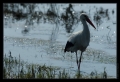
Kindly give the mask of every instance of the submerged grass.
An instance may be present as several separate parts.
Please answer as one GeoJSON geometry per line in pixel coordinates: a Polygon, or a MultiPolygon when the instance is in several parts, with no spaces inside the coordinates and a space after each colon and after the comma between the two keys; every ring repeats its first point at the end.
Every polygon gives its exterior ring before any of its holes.
{"type": "Polygon", "coordinates": [[[90,73],[92,74],[85,75],[76,73],[75,75],[71,76],[71,74],[67,71],[65,69],[61,70],[60,68],[56,67],[49,66],[36,64],[30,64],[21,60],[20,58],[20,54],[18,60],[16,57],[12,57],[11,52],[10,50],[9,54],[10,54],[9,56],[5,54],[3,60],[3,79],[68,79],[72,78],[77,79],[95,79],[102,78],[106,79],[109,78],[106,71],[105,70],[104,68],[104,72],[100,74],[97,73],[97,71],[93,72],[90,73]]]}

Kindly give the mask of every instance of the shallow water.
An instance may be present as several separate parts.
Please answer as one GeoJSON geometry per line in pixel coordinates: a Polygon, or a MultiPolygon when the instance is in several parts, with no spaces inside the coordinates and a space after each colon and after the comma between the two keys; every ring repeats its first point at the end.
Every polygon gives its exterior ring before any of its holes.
{"type": "MultiPolygon", "coordinates": [[[[64,54],[63,50],[67,41],[68,37],[71,34],[66,33],[65,28],[61,26],[59,26],[59,31],[55,42],[54,40],[52,46],[51,45],[51,41],[50,39],[53,28],[55,28],[55,25],[53,24],[45,23],[47,24],[41,23],[38,25],[34,25],[35,28],[31,28],[29,33],[25,34],[22,34],[21,31],[23,30],[25,21],[19,21],[14,23],[9,22],[8,25],[4,25],[4,54],[8,55],[9,49],[12,53],[12,56],[17,57],[19,57],[19,53],[23,60],[28,62],[31,63],[37,63],[42,65],[45,64],[50,66],[56,66],[70,70],[70,74],[75,74],[75,73],[77,69],[75,54],[76,53],[70,53],[68,52],[64,54]],[[13,28],[8,28],[11,27],[13,28]]],[[[109,76],[116,77],[116,24],[113,24],[113,21],[116,22],[116,15],[114,18],[115,13],[114,15],[110,14],[111,18],[111,20],[107,21],[104,19],[102,24],[99,26],[97,30],[95,30],[89,25],[88,25],[90,30],[91,36],[90,43],[88,47],[84,53],[83,54],[81,66],[81,70],[83,73],[84,74],[90,74],[91,72],[96,70],[99,74],[100,73],[104,71],[104,67],[106,67],[106,70],[109,76]],[[106,27],[110,26],[109,27],[109,28],[106,27]]],[[[77,30],[82,30],[82,27],[80,23],[79,24],[75,29],[74,32],[79,31],[77,30]]],[[[94,6],[88,5],[84,5],[84,3],[82,7],[80,4],[81,9],[88,8],[88,7],[92,8],[94,6]]],[[[94,11],[96,10],[92,9],[90,13],[91,19],[92,19],[94,11]]],[[[110,5],[109,7],[107,6],[109,10],[111,10],[111,6],[115,7],[115,5],[110,5]]],[[[75,6],[76,9],[75,9],[77,12],[78,8],[79,7],[75,6]]],[[[86,12],[90,11],[88,10],[90,9],[86,9],[86,12]]],[[[96,27],[96,24],[97,23],[93,22],[95,25],[96,27]]],[[[77,52],[80,54],[80,51],[77,52]]],[[[114,9],[115,11],[116,13],[116,9],[114,9]]]]}

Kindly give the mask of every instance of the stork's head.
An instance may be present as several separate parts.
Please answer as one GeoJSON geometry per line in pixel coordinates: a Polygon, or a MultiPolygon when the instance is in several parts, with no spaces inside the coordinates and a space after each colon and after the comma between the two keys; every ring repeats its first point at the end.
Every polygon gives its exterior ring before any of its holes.
{"type": "Polygon", "coordinates": [[[81,13],[80,18],[81,21],[86,21],[92,26],[96,29],[92,22],[91,22],[89,18],[85,13],[81,13]]]}

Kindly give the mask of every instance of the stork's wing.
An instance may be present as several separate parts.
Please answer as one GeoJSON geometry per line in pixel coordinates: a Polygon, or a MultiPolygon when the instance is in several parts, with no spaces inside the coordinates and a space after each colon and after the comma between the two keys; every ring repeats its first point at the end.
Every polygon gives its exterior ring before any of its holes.
{"type": "Polygon", "coordinates": [[[72,47],[73,45],[74,47],[74,44],[68,41],[67,42],[67,43],[65,47],[64,52],[66,52],[68,48],[72,47]]]}

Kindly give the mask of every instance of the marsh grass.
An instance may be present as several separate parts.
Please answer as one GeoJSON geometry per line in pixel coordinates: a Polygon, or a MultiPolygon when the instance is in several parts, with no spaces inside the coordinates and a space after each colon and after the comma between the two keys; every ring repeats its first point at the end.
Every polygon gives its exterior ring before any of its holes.
{"type": "Polygon", "coordinates": [[[11,52],[10,50],[9,55],[7,55],[5,54],[3,58],[3,79],[68,79],[72,78],[77,79],[95,79],[104,78],[104,79],[108,78],[107,71],[106,73],[105,67],[103,73],[99,74],[98,75],[97,71],[92,72],[94,71],[92,71],[90,74],[86,75],[81,74],[77,73],[75,75],[71,76],[69,71],[68,71],[65,69],[60,70],[62,69],[58,67],[47,66],[44,64],[45,65],[33,64],[32,63],[30,64],[28,63],[21,60],[23,59],[21,59],[19,54],[19,58],[13,57],[12,58],[11,52]]]}

